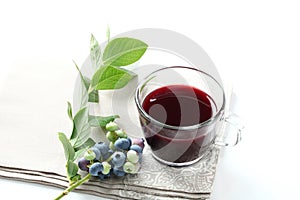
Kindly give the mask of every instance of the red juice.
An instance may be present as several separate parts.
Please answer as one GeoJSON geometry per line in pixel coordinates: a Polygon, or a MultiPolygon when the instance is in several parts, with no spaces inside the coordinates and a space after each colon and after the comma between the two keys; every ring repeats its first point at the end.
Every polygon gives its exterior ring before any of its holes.
{"type": "Polygon", "coordinates": [[[148,94],[143,101],[142,106],[146,113],[152,118],[161,123],[157,123],[143,117],[141,117],[141,122],[146,138],[147,142],[150,146],[155,156],[168,162],[177,163],[189,162],[198,158],[207,150],[213,139],[214,133],[212,133],[214,129],[211,126],[197,127],[197,125],[206,121],[212,118],[214,102],[210,96],[199,89],[190,86],[182,85],[169,85],[155,90],[148,94]],[[181,127],[178,129],[175,127],[181,127]]]}

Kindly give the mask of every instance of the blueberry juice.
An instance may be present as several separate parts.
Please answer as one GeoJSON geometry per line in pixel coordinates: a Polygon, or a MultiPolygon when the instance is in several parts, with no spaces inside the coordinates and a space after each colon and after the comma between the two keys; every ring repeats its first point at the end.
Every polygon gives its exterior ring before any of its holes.
{"type": "Polygon", "coordinates": [[[173,162],[177,166],[181,163],[192,163],[197,161],[202,157],[214,140],[215,132],[215,123],[210,123],[214,114],[215,106],[213,99],[208,94],[197,88],[185,85],[169,85],[154,90],[147,95],[142,102],[142,106],[144,110],[150,117],[140,116],[141,125],[143,129],[147,143],[148,143],[152,150],[154,157],[171,165],[173,162]]]}

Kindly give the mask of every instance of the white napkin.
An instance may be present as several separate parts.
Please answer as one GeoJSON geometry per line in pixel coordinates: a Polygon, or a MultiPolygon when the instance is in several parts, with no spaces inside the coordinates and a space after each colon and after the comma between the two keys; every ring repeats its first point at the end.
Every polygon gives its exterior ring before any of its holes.
{"type": "MultiPolygon", "coordinates": [[[[62,147],[57,137],[57,132],[61,131],[69,135],[71,130],[71,124],[67,115],[67,101],[71,101],[77,73],[71,62],[62,64],[37,62],[29,65],[25,63],[11,74],[6,81],[2,91],[0,93],[0,177],[37,183],[64,188],[68,185],[65,175],[65,160],[62,147]]],[[[219,151],[217,147],[212,148],[206,159],[188,167],[178,168],[168,167],[157,162],[150,154],[150,149],[146,146],[141,172],[136,175],[129,175],[123,178],[113,178],[103,181],[93,179],[81,186],[77,190],[85,193],[117,199],[207,199],[211,193],[219,151]]],[[[100,99],[101,105],[92,105],[91,112],[95,114],[120,114],[121,118],[118,122],[131,136],[138,137],[142,136],[132,98],[132,89],[138,81],[134,79],[125,90],[114,93],[108,92],[100,92],[100,99]]],[[[102,137],[100,129],[95,129],[92,136],[97,140],[102,137]]]]}

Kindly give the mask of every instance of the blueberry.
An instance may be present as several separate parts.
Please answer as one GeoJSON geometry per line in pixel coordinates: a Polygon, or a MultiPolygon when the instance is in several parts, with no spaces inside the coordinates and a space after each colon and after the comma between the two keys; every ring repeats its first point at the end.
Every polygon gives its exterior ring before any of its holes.
{"type": "Polygon", "coordinates": [[[115,131],[119,129],[118,125],[114,122],[110,122],[105,126],[107,127],[105,127],[107,131],[115,131]]]}
{"type": "Polygon", "coordinates": [[[115,142],[118,138],[118,134],[117,136],[116,132],[112,131],[108,131],[106,135],[107,139],[112,142],[115,142]]]}
{"type": "Polygon", "coordinates": [[[104,156],[103,154],[103,160],[105,160],[109,159],[109,157],[115,152],[113,150],[109,150],[104,156]]]}
{"type": "Polygon", "coordinates": [[[89,149],[85,152],[84,157],[85,159],[90,161],[95,159],[96,158],[96,154],[94,153],[95,152],[89,149]]]}
{"type": "Polygon", "coordinates": [[[137,139],[132,139],[132,146],[134,144],[139,145],[143,150],[144,148],[144,139],[142,138],[135,138],[137,139]]]}
{"type": "Polygon", "coordinates": [[[130,162],[126,162],[123,167],[124,172],[133,174],[134,173],[136,172],[136,168],[135,164],[134,164],[130,162]]]}
{"type": "Polygon", "coordinates": [[[108,145],[107,144],[103,142],[98,142],[100,143],[95,144],[94,147],[97,148],[100,152],[102,156],[104,155],[110,150],[108,145]]]}
{"type": "Polygon", "coordinates": [[[125,163],[126,159],[126,155],[122,152],[115,152],[113,155],[112,160],[111,162],[114,167],[120,167],[125,163]]]}
{"type": "Polygon", "coordinates": [[[96,155],[95,158],[96,160],[100,160],[101,154],[100,150],[98,148],[94,147],[90,148],[90,150],[92,150],[95,154],[96,155]]]}
{"type": "Polygon", "coordinates": [[[132,150],[129,150],[127,153],[127,160],[130,162],[135,164],[136,163],[139,161],[139,155],[136,151],[132,150]]]}
{"type": "Polygon", "coordinates": [[[102,162],[103,167],[102,174],[107,175],[105,174],[109,174],[111,169],[111,165],[107,162],[102,162]]]}
{"type": "Polygon", "coordinates": [[[137,152],[138,153],[142,153],[143,149],[138,145],[137,144],[133,144],[130,148],[130,150],[133,150],[137,152]]]}
{"type": "Polygon", "coordinates": [[[99,172],[98,177],[102,180],[110,178],[111,173],[105,174],[100,173],[99,172]]]}
{"type": "Polygon", "coordinates": [[[118,138],[120,139],[116,140],[114,144],[115,148],[119,149],[126,150],[130,147],[130,143],[128,139],[124,138],[118,138]]]}
{"type": "Polygon", "coordinates": [[[135,164],[130,162],[126,162],[123,167],[123,169],[126,173],[133,174],[137,173],[140,168],[140,164],[139,163],[135,163],[135,164]]]}
{"type": "Polygon", "coordinates": [[[89,173],[93,176],[98,176],[100,172],[104,171],[103,170],[103,166],[102,163],[98,162],[97,162],[95,163],[94,163],[91,165],[89,169],[89,173]]]}
{"type": "Polygon", "coordinates": [[[116,130],[115,132],[119,137],[123,138],[127,138],[127,134],[124,132],[126,131],[124,131],[120,129],[121,130],[116,130]]]}
{"type": "Polygon", "coordinates": [[[117,167],[113,168],[113,174],[115,174],[117,176],[121,177],[125,175],[127,173],[125,172],[124,172],[122,168],[115,168],[117,167]]]}
{"type": "Polygon", "coordinates": [[[84,171],[88,172],[89,170],[88,166],[90,163],[91,162],[87,160],[83,157],[79,159],[78,164],[79,170],[80,168],[83,172],[84,171]]]}
{"type": "Polygon", "coordinates": [[[127,138],[127,139],[130,144],[129,146],[133,145],[132,144],[132,142],[131,138],[127,138]]]}

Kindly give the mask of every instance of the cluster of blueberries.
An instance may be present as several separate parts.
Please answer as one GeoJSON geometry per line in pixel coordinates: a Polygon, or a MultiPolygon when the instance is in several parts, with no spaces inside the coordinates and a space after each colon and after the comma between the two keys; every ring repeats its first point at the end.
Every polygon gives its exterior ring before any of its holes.
{"type": "Polygon", "coordinates": [[[105,142],[101,142],[97,143],[92,147],[86,151],[83,157],[78,160],[78,166],[80,169],[89,173],[93,176],[97,176],[101,179],[105,179],[110,177],[112,173],[117,176],[123,176],[127,174],[134,174],[139,171],[142,159],[142,154],[144,147],[144,138],[131,139],[127,135],[123,130],[119,129],[118,125],[114,122],[110,122],[105,127],[107,131],[106,137],[110,142],[110,144],[106,144],[105,142]]]}

